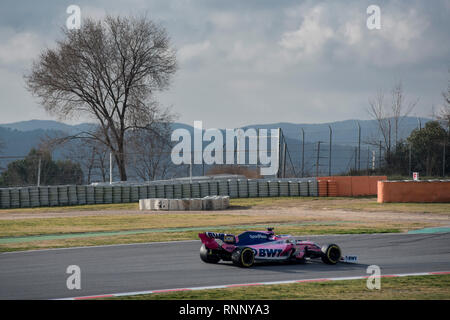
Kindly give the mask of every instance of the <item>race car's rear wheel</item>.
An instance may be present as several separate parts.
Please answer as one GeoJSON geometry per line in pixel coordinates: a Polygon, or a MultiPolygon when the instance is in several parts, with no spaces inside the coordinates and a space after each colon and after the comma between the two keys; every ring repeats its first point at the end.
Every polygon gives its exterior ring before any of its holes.
{"type": "Polygon", "coordinates": [[[216,254],[213,253],[211,249],[205,248],[207,247],[203,244],[200,249],[200,256],[201,260],[207,263],[217,263],[220,261],[220,257],[216,254]]]}
{"type": "Polygon", "coordinates": [[[247,247],[243,248],[236,248],[233,252],[231,257],[232,259],[233,264],[234,264],[240,267],[250,267],[254,264],[255,256],[253,249],[249,248],[250,247],[247,247]]]}
{"type": "Polygon", "coordinates": [[[339,262],[339,261],[341,257],[341,251],[338,245],[334,244],[330,244],[321,248],[322,252],[322,256],[321,258],[324,263],[333,265],[339,262]]]}

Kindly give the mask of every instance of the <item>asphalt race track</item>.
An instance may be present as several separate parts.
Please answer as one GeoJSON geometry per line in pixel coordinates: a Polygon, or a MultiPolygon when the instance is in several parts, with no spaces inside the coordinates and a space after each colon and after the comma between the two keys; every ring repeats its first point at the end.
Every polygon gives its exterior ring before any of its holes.
{"type": "Polygon", "coordinates": [[[235,268],[230,262],[224,262],[216,265],[203,263],[198,256],[200,241],[193,241],[75,248],[5,253],[0,254],[0,299],[50,299],[152,290],[263,282],[354,276],[367,276],[366,267],[373,264],[380,266],[383,274],[450,271],[450,233],[436,233],[432,234],[383,234],[361,235],[319,236],[304,237],[303,240],[313,240],[320,244],[337,243],[345,254],[358,255],[359,264],[338,264],[334,266],[326,265],[320,262],[309,262],[305,264],[282,264],[260,265],[247,269],[235,268]],[[65,282],[69,276],[66,272],[68,265],[78,265],[81,270],[81,290],[68,290],[65,282]]]}

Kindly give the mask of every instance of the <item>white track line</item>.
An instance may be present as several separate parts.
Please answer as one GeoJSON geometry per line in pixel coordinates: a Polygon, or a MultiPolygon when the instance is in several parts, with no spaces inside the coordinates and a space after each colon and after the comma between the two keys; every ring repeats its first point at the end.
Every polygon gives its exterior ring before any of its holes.
{"type": "MultiPolygon", "coordinates": [[[[275,285],[281,284],[304,283],[315,282],[330,281],[353,280],[367,279],[370,276],[354,276],[352,277],[338,277],[324,278],[308,279],[294,280],[282,281],[264,282],[252,283],[234,284],[210,286],[197,287],[183,288],[179,288],[156,290],[141,291],[118,293],[104,294],[88,296],[73,297],[69,298],[55,299],[56,300],[79,300],[103,298],[114,297],[128,296],[148,294],[161,293],[166,292],[189,291],[230,288],[252,286],[275,285]]],[[[398,274],[382,275],[381,278],[385,277],[388,278],[396,277],[417,276],[439,275],[446,274],[450,274],[450,271],[441,271],[437,272],[432,272],[410,273],[398,274]]]]}

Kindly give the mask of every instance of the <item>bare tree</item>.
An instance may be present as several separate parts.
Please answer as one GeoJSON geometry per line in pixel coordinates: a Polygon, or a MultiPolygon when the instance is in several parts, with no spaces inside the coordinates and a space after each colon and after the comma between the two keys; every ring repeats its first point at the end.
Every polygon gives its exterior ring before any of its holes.
{"type": "Polygon", "coordinates": [[[385,149],[388,154],[391,150],[391,121],[387,112],[386,102],[385,95],[383,91],[379,90],[375,97],[369,99],[369,104],[368,113],[371,118],[377,121],[378,128],[382,136],[385,149]]]}
{"type": "Polygon", "coordinates": [[[395,147],[399,141],[398,137],[399,135],[399,131],[400,125],[402,120],[409,115],[418,103],[418,99],[408,102],[405,101],[405,96],[403,92],[403,87],[402,82],[397,82],[399,83],[395,84],[391,92],[392,94],[392,102],[391,106],[392,116],[394,127],[395,147]]]}
{"type": "MultiPolygon", "coordinates": [[[[417,104],[418,99],[408,102],[407,103],[403,91],[403,87],[401,81],[394,85],[391,91],[392,100],[390,105],[386,100],[385,93],[380,89],[373,98],[369,98],[369,106],[367,110],[368,113],[371,118],[377,121],[378,128],[382,138],[382,146],[385,151],[387,163],[390,164],[390,157],[395,147],[398,143],[402,120],[410,114],[417,104]]],[[[367,141],[368,144],[379,145],[379,139],[374,138],[372,141],[367,141]]]]}
{"type": "MultiPolygon", "coordinates": [[[[97,140],[87,137],[68,136],[64,133],[60,132],[56,134],[54,132],[50,135],[43,135],[40,139],[38,150],[52,154],[58,150],[65,159],[73,161],[79,164],[84,173],[86,182],[89,184],[94,181],[98,181],[98,176],[105,183],[109,177],[109,148],[97,140]]],[[[100,136],[101,132],[95,132],[95,128],[92,128],[91,134],[100,136]]]]}
{"type": "Polygon", "coordinates": [[[172,143],[170,139],[170,130],[171,128],[169,123],[159,123],[158,134],[157,136],[153,131],[144,130],[137,131],[129,137],[129,142],[128,147],[133,151],[130,151],[130,166],[139,178],[146,181],[166,178],[170,168],[171,169],[175,169],[170,157],[172,143]]]}
{"type": "MultiPolygon", "coordinates": [[[[449,79],[448,84],[447,91],[442,93],[442,94],[444,98],[444,104],[441,108],[437,117],[439,121],[440,120],[444,121],[446,123],[447,129],[450,125],[450,81],[449,79]]],[[[449,71],[450,73],[450,68],[449,71]]]]}
{"type": "Polygon", "coordinates": [[[173,115],[167,110],[160,107],[154,100],[154,93],[168,88],[171,77],[177,70],[175,51],[170,47],[169,38],[164,28],[145,18],[107,16],[102,22],[90,19],[84,20],[81,28],[77,30],[63,29],[63,39],[57,41],[55,49],[46,49],[34,63],[29,74],[25,75],[28,90],[39,98],[42,104],[48,112],[64,119],[81,116],[89,116],[98,122],[100,135],[96,132],[85,132],[76,136],[93,139],[105,145],[114,155],[122,182],[127,180],[126,163],[126,135],[128,131],[138,129],[153,130],[153,124],[172,121],[173,115]]]}
{"type": "Polygon", "coordinates": [[[99,180],[95,178],[100,177],[101,181],[106,182],[109,180],[109,152],[107,147],[96,140],[90,139],[82,141],[77,140],[68,142],[64,147],[65,153],[65,157],[68,159],[73,160],[79,163],[85,175],[88,184],[99,180]]]}

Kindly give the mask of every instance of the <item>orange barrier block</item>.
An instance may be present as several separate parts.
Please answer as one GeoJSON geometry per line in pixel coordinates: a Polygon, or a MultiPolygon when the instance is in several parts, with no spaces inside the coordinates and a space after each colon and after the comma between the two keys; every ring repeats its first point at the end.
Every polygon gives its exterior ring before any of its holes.
{"type": "Polygon", "coordinates": [[[318,182],[318,192],[319,196],[327,196],[328,194],[327,187],[328,181],[326,180],[321,180],[319,181],[318,182]]]}
{"type": "MultiPolygon", "coordinates": [[[[387,176],[332,176],[328,177],[317,177],[318,182],[325,180],[326,181],[334,181],[336,184],[336,196],[358,196],[377,195],[377,182],[381,180],[387,180],[387,176]]],[[[328,194],[329,196],[329,189],[328,194]]]]}
{"type": "MultiPolygon", "coordinates": [[[[368,176],[353,176],[355,177],[351,177],[352,189],[352,195],[355,196],[364,196],[371,195],[370,192],[370,180],[368,176]]],[[[375,196],[376,192],[372,194],[375,196]]]]}
{"type": "Polygon", "coordinates": [[[328,180],[327,182],[328,190],[328,196],[331,197],[336,197],[337,195],[337,185],[336,181],[332,180],[328,180]]]}
{"type": "Polygon", "coordinates": [[[444,181],[378,181],[378,194],[377,199],[378,203],[395,202],[450,202],[450,180],[444,181]]]}
{"type": "Polygon", "coordinates": [[[369,195],[377,195],[378,184],[378,180],[379,181],[387,180],[387,176],[369,176],[369,195]]]}

